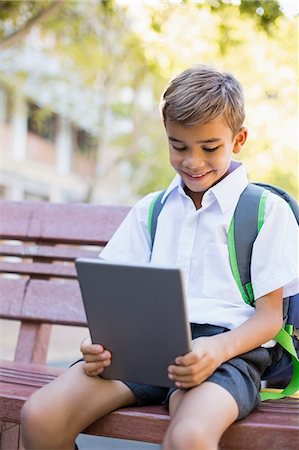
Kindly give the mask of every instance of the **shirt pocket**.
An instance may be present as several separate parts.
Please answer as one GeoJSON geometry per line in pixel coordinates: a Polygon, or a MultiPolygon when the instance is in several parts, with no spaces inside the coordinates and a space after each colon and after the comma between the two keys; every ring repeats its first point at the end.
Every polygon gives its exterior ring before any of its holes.
{"type": "Polygon", "coordinates": [[[229,258],[228,246],[225,244],[206,243],[204,249],[204,266],[203,289],[204,294],[209,297],[217,299],[225,299],[230,300],[234,299],[238,300],[242,299],[239,289],[232,273],[229,258]]]}

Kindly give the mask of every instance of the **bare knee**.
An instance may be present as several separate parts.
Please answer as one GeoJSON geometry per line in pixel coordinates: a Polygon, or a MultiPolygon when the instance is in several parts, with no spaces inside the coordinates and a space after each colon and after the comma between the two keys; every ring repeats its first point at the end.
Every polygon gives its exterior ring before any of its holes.
{"type": "Polygon", "coordinates": [[[29,431],[34,429],[38,429],[40,425],[42,426],[44,420],[43,413],[43,409],[39,402],[35,400],[34,396],[33,396],[26,401],[21,410],[21,414],[20,419],[23,430],[29,431]]]}
{"type": "Polygon", "coordinates": [[[47,449],[50,444],[52,448],[63,448],[66,442],[71,442],[72,438],[67,435],[67,430],[63,426],[63,421],[60,421],[58,411],[53,410],[52,411],[48,404],[46,408],[44,403],[39,395],[34,394],[23,406],[21,412],[21,422],[22,438],[25,448],[36,449],[47,449]]]}
{"type": "Polygon", "coordinates": [[[209,429],[202,424],[195,422],[197,421],[186,420],[171,424],[166,434],[165,439],[163,445],[163,450],[217,450],[218,446],[217,438],[213,435],[213,431],[209,429]]]}

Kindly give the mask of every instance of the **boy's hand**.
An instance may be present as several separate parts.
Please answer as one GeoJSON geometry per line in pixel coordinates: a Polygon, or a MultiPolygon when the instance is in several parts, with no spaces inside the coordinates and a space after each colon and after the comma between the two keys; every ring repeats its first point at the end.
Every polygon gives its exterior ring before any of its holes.
{"type": "Polygon", "coordinates": [[[100,344],[92,344],[90,338],[87,338],[82,341],[80,348],[81,353],[82,352],[85,363],[84,368],[85,373],[89,376],[96,376],[102,373],[106,367],[108,367],[111,363],[111,353],[103,348],[100,344]]]}
{"type": "Polygon", "coordinates": [[[210,337],[202,337],[195,339],[192,343],[192,351],[185,355],[176,358],[175,363],[177,365],[172,365],[168,367],[168,374],[169,378],[175,381],[176,386],[183,389],[195,387],[207,379],[223,362],[223,355],[221,343],[217,338],[217,336],[212,336],[210,337]]]}

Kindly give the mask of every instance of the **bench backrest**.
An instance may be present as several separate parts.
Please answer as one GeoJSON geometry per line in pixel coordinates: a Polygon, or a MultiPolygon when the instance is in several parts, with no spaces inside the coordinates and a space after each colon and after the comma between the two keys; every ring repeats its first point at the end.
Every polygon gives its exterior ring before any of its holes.
{"type": "Polygon", "coordinates": [[[50,324],[86,326],[86,319],[73,260],[80,256],[95,258],[106,244],[129,211],[129,207],[103,206],[80,204],[59,204],[27,202],[0,201],[0,317],[5,319],[20,320],[21,324],[15,356],[15,360],[25,362],[45,362],[50,334],[50,324]]]}

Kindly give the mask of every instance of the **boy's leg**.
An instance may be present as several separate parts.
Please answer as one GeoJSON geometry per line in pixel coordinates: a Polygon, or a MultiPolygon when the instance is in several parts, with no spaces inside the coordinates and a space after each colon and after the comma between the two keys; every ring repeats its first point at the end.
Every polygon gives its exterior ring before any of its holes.
{"type": "Polygon", "coordinates": [[[238,406],[234,398],[228,391],[218,384],[211,382],[204,382],[199,386],[187,391],[178,390],[171,394],[169,408],[172,419],[163,443],[163,450],[216,450],[221,437],[224,432],[238,417],[239,411],[238,406]]]}
{"type": "Polygon", "coordinates": [[[75,439],[81,431],[98,418],[119,407],[135,403],[135,395],[122,381],[106,380],[97,376],[93,377],[87,376],[83,369],[83,363],[78,363],[67,370],[59,377],[33,394],[31,398],[25,403],[21,413],[22,437],[26,449],[56,449],[63,450],[75,448],[75,439]]]}

